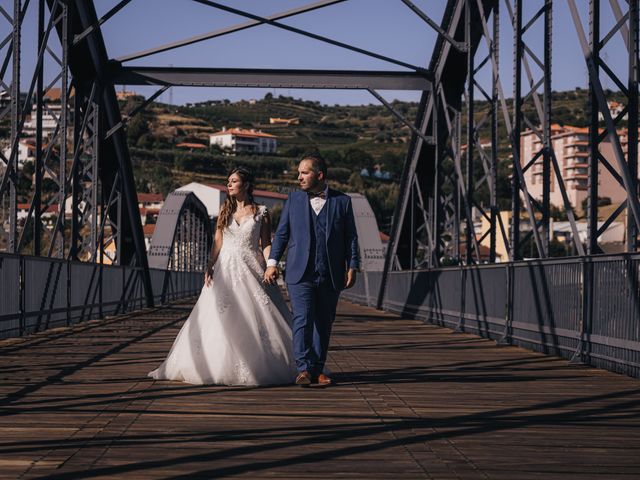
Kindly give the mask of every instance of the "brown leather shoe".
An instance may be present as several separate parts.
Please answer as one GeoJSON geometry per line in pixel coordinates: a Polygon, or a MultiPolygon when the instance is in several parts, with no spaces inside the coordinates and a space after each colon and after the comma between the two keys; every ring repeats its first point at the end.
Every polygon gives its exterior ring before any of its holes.
{"type": "Polygon", "coordinates": [[[316,383],[321,386],[328,386],[333,384],[334,383],[332,379],[323,373],[320,373],[317,378],[316,383]]]}
{"type": "Polygon", "coordinates": [[[297,376],[295,380],[295,384],[301,386],[307,386],[311,384],[311,376],[309,372],[307,371],[301,371],[297,376]]]}

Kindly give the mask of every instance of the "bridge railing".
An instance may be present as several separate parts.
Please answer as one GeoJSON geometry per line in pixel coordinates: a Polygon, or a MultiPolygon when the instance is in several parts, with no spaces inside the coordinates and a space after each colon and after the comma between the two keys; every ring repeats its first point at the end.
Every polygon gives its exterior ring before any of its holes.
{"type": "MultiPolygon", "coordinates": [[[[483,336],[497,341],[567,358],[640,378],[640,254],[618,254],[580,258],[538,260],[499,264],[441,268],[425,271],[390,272],[383,304],[385,310],[483,336]]],[[[362,273],[354,288],[344,292],[343,297],[361,304],[375,306],[382,272],[362,273]]]]}
{"type": "MultiPolygon", "coordinates": [[[[18,337],[51,328],[71,325],[87,320],[134,311],[146,306],[141,274],[141,268],[70,261],[60,259],[0,253],[0,338],[18,337]]],[[[202,287],[203,272],[186,272],[150,269],[155,304],[159,305],[181,298],[197,295],[202,287]]]]}

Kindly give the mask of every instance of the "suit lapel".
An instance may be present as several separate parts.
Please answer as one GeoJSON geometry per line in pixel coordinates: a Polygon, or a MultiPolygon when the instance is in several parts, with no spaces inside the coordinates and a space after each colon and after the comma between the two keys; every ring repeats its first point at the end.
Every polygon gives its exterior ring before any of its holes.
{"type": "Polygon", "coordinates": [[[303,196],[300,202],[300,207],[302,210],[305,226],[305,231],[310,232],[312,228],[310,214],[311,216],[311,207],[310,202],[308,196],[306,192],[302,192],[303,196]]]}
{"type": "Polygon", "coordinates": [[[333,197],[332,189],[328,187],[327,197],[326,201],[325,208],[327,208],[327,215],[326,238],[326,242],[328,242],[332,226],[333,213],[335,206],[335,200],[333,197]]]}

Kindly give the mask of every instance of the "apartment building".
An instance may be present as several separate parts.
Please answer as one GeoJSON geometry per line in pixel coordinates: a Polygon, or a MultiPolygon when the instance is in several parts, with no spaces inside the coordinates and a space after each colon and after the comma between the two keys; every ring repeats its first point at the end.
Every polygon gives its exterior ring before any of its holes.
{"type": "MultiPolygon", "coordinates": [[[[561,171],[569,201],[574,209],[581,210],[583,201],[588,197],[589,130],[585,127],[563,126],[555,124],[551,128],[551,141],[561,171]]],[[[598,184],[598,197],[608,197],[614,203],[619,203],[625,200],[626,194],[624,190],[601,161],[598,170],[599,177],[598,184]]],[[[528,189],[531,195],[538,200],[542,200],[543,184],[543,158],[541,154],[524,174],[528,189]]],[[[530,129],[521,134],[521,164],[524,166],[529,164],[542,147],[542,143],[536,134],[530,129]]],[[[550,203],[557,207],[563,208],[564,204],[557,176],[552,168],[550,174],[550,203]]],[[[605,141],[600,144],[600,152],[616,172],[619,172],[612,145],[605,141]]],[[[622,148],[626,150],[625,143],[622,148]]]]}

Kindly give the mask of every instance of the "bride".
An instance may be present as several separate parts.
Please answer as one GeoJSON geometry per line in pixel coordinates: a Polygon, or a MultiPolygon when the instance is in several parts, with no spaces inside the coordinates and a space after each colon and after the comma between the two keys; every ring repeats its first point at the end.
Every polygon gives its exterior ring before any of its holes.
{"type": "Polygon", "coordinates": [[[277,286],[263,283],[263,274],[271,247],[271,234],[270,217],[266,207],[255,203],[252,194],[254,182],[252,174],[244,168],[235,168],[228,176],[228,196],[220,211],[204,285],[198,301],[177,336],[165,361],[148,375],[154,379],[175,380],[195,384],[251,385],[269,385],[291,383],[296,372],[292,343],[291,316],[283,297],[277,286]]]}

